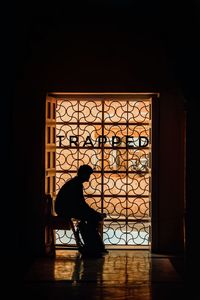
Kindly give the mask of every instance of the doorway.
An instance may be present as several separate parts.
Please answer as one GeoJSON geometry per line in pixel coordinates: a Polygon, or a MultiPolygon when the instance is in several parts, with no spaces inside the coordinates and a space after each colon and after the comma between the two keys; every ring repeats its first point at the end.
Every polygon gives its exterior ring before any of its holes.
{"type": "MultiPolygon", "coordinates": [[[[55,199],[57,193],[65,181],[75,176],[79,166],[83,164],[89,164],[94,170],[89,183],[84,183],[84,191],[86,200],[91,207],[100,212],[106,213],[107,217],[102,226],[102,234],[105,245],[109,248],[122,249],[151,249],[152,228],[151,224],[152,216],[152,148],[152,107],[155,94],[145,93],[49,93],[46,98],[46,177],[45,192],[49,194],[55,199]]],[[[56,233],[56,244],[62,246],[75,244],[72,232],[59,230],[56,233]]]]}

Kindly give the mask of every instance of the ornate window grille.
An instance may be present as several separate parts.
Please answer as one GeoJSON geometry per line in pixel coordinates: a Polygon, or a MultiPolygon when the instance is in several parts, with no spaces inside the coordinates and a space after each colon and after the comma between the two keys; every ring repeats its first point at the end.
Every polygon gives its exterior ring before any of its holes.
{"type": "MultiPolygon", "coordinates": [[[[55,156],[56,162],[55,171],[56,185],[54,197],[65,181],[75,176],[78,168],[81,164],[90,164],[94,169],[90,182],[84,185],[85,196],[90,206],[99,211],[106,213],[107,217],[102,226],[103,241],[110,247],[127,248],[150,248],[151,242],[151,123],[151,114],[152,94],[55,94],[48,96],[53,98],[56,104],[55,119],[55,156]]],[[[56,234],[57,245],[71,245],[75,243],[71,232],[59,230],[56,234]]]]}

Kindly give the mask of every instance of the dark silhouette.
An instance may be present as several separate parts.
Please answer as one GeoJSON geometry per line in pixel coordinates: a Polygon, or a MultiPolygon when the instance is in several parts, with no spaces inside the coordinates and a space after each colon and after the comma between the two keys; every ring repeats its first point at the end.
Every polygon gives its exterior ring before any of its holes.
{"type": "Polygon", "coordinates": [[[88,254],[98,256],[108,252],[105,248],[104,244],[101,237],[99,233],[99,227],[100,223],[106,216],[106,214],[99,213],[92,208],[86,203],[83,192],[83,182],[88,182],[91,174],[93,173],[93,169],[88,165],[83,165],[79,167],[76,176],[68,181],[62,186],[57,195],[55,203],[55,212],[60,216],[67,218],[74,218],[80,221],[78,227],[78,229],[85,245],[85,250],[88,254]]]}

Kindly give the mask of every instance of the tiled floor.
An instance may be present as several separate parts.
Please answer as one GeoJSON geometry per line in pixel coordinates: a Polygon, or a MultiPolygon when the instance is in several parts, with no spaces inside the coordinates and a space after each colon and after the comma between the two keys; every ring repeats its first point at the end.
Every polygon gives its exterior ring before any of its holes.
{"type": "Polygon", "coordinates": [[[102,258],[94,259],[83,259],[76,250],[58,250],[55,259],[47,258],[40,259],[36,261],[26,275],[24,282],[23,295],[27,299],[58,299],[73,300],[77,299],[102,300],[111,300],[120,299],[125,300],[129,299],[140,300],[163,300],[182,299],[186,291],[184,290],[185,286],[182,271],[182,264],[180,258],[161,255],[151,255],[148,251],[132,250],[110,250],[108,254],[102,258]]]}

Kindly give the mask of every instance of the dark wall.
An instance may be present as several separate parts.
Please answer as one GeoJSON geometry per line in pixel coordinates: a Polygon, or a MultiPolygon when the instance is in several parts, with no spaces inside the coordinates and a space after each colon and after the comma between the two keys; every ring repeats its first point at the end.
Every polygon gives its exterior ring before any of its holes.
{"type": "Polygon", "coordinates": [[[159,124],[158,128],[159,132],[158,139],[159,139],[158,144],[157,162],[158,166],[157,170],[158,182],[158,196],[156,200],[157,204],[153,203],[153,206],[158,215],[154,225],[158,229],[157,243],[157,251],[161,253],[183,253],[184,245],[184,213],[185,205],[184,201],[185,185],[185,135],[184,128],[185,124],[184,107],[184,98],[178,89],[173,91],[165,91],[161,96],[159,103],[159,124]]]}
{"type": "MultiPolygon", "coordinates": [[[[10,159],[12,172],[8,176],[13,178],[13,187],[7,187],[11,194],[13,205],[11,228],[13,224],[17,229],[14,233],[15,241],[13,246],[15,255],[22,263],[24,269],[36,257],[41,255],[43,250],[43,242],[41,198],[44,193],[44,162],[45,96],[48,91],[78,92],[160,92],[159,116],[159,179],[157,215],[154,221],[159,242],[156,246],[157,251],[181,251],[183,247],[183,186],[184,182],[183,173],[183,130],[184,100],[190,101],[191,81],[191,71],[188,60],[192,59],[194,64],[196,55],[192,56],[191,49],[197,49],[193,46],[195,27],[195,17],[192,5],[189,11],[184,8],[176,7],[169,2],[162,9],[158,3],[147,3],[145,7],[138,4],[128,2],[123,5],[118,2],[117,6],[95,5],[76,6],[68,5],[39,7],[35,4],[28,7],[17,7],[13,26],[8,45],[12,46],[12,56],[8,51],[9,64],[14,74],[6,81],[12,88],[6,96],[9,100],[12,125],[9,132],[12,137],[10,159]],[[173,138],[174,149],[165,141],[169,138],[173,138]],[[170,215],[166,218],[164,212],[170,206],[170,215]],[[191,37],[189,30],[193,33],[191,37]]],[[[11,241],[6,234],[6,241],[11,241]]]]}

